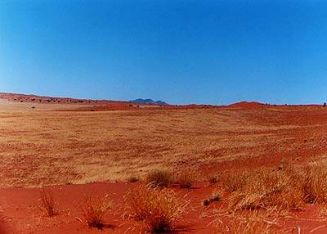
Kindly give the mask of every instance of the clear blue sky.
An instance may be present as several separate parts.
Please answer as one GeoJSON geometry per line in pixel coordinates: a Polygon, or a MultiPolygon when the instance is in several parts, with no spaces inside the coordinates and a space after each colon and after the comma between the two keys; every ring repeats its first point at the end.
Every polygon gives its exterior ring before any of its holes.
{"type": "Polygon", "coordinates": [[[224,104],[244,100],[253,100],[271,103],[321,103],[327,100],[327,2],[314,0],[303,1],[275,0],[238,1],[234,0],[94,0],[0,0],[0,91],[39,94],[44,95],[127,100],[141,97],[159,99],[172,103],[195,103],[224,104]]]}

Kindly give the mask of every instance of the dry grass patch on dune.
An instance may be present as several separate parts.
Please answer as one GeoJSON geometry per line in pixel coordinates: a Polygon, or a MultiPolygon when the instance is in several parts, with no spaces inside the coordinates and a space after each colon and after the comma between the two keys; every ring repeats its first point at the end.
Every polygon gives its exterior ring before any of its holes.
{"type": "Polygon", "coordinates": [[[298,209],[304,206],[301,184],[297,179],[297,175],[289,174],[284,172],[276,171],[272,171],[267,169],[263,169],[249,174],[246,178],[244,185],[237,190],[232,193],[229,200],[229,207],[235,209],[252,209],[269,207],[274,206],[287,209],[291,208],[294,209],[298,209]]]}
{"type": "Polygon", "coordinates": [[[196,172],[193,170],[189,170],[191,171],[183,171],[175,176],[174,182],[180,186],[180,188],[190,188],[192,187],[196,177],[196,172]]]}
{"type": "Polygon", "coordinates": [[[108,195],[103,198],[98,197],[86,196],[81,206],[82,214],[85,220],[87,225],[90,227],[94,227],[99,229],[103,229],[106,225],[105,220],[104,221],[105,216],[111,208],[111,202],[108,198],[108,195]]]}
{"type": "Polygon", "coordinates": [[[250,173],[245,172],[241,171],[243,172],[234,172],[222,174],[220,178],[220,181],[227,192],[234,192],[238,190],[241,190],[246,183],[247,178],[249,174],[250,173]]]}
{"type": "Polygon", "coordinates": [[[59,212],[57,208],[57,204],[56,203],[52,192],[43,188],[40,193],[40,201],[41,203],[39,207],[48,217],[52,217],[58,214],[59,212]]]}
{"type": "Polygon", "coordinates": [[[314,163],[316,164],[309,165],[304,168],[304,178],[303,182],[304,198],[307,203],[326,203],[327,201],[327,169],[325,165],[314,163]]]}
{"type": "Polygon", "coordinates": [[[142,221],[145,226],[146,231],[153,233],[160,233],[173,231],[176,227],[176,223],[184,212],[187,204],[188,203],[178,198],[173,191],[165,188],[163,189],[154,188],[150,186],[142,185],[130,190],[125,196],[124,199],[126,206],[126,212],[128,216],[138,221],[142,221]]]}
{"type": "Polygon", "coordinates": [[[147,174],[146,178],[146,182],[151,185],[155,187],[167,187],[172,183],[173,177],[171,172],[167,170],[161,170],[157,169],[152,171],[151,171],[147,174]]]}
{"type": "Polygon", "coordinates": [[[247,234],[273,234],[282,233],[278,229],[277,219],[275,214],[278,213],[275,209],[270,209],[264,211],[256,210],[217,214],[217,216],[214,222],[215,233],[224,234],[240,234],[238,233],[247,234]]]}
{"type": "Polygon", "coordinates": [[[288,164],[288,165],[278,169],[274,169],[263,168],[251,171],[238,173],[234,173],[223,180],[223,185],[228,192],[230,192],[229,201],[229,208],[234,210],[245,209],[257,209],[271,207],[277,207],[281,209],[300,209],[304,207],[305,203],[325,203],[327,200],[327,170],[323,165],[315,164],[304,166],[295,166],[288,164]]]}

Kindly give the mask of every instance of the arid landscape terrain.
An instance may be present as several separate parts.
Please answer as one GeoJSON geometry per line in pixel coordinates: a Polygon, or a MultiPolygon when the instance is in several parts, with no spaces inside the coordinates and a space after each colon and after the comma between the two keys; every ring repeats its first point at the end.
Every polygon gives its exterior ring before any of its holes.
{"type": "Polygon", "coordinates": [[[227,106],[180,106],[140,105],[128,102],[97,101],[9,94],[0,94],[0,203],[4,225],[8,233],[139,233],[148,232],[150,224],[134,218],[131,208],[131,194],[158,193],[155,197],[164,196],[159,202],[165,203],[165,196],[178,202],[167,205],[166,209],[181,210],[181,214],[173,213],[174,232],[191,233],[327,233],[327,179],[324,167],[327,154],[327,108],[319,105],[295,106],[282,106],[243,102],[227,106]],[[101,217],[106,224],[101,229],[88,227],[83,207],[85,196],[110,198],[112,208],[101,217]],[[166,188],[157,190],[145,186],[150,181],[149,176],[155,172],[169,180],[166,188]],[[58,212],[52,218],[45,214],[42,194],[51,196],[58,212]]]}

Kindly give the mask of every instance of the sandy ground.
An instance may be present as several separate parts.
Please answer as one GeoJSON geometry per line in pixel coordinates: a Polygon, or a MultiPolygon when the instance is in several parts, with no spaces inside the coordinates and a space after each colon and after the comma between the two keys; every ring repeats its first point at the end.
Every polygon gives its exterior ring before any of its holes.
{"type": "MultiPolygon", "coordinates": [[[[292,158],[297,164],[315,160],[324,160],[327,155],[327,108],[316,106],[276,106],[238,105],[227,107],[158,108],[144,108],[104,111],[91,111],[96,103],[92,103],[91,108],[88,104],[70,103],[48,103],[14,102],[0,99],[0,203],[10,226],[15,228],[14,233],[135,233],[134,224],[123,219],[120,212],[121,197],[134,185],[122,182],[130,175],[142,176],[154,168],[166,168],[173,171],[194,170],[197,174],[198,188],[190,191],[178,191],[183,194],[188,192],[193,208],[183,220],[184,233],[213,233],[210,225],[213,219],[202,214],[210,212],[201,206],[201,201],[210,195],[213,189],[205,183],[209,176],[228,170],[240,170],[247,168],[262,166],[277,166],[282,158],[292,158]],[[79,222],[80,213],[77,202],[87,193],[110,194],[117,205],[116,212],[111,212],[107,220],[115,228],[102,231],[88,229],[85,225],[79,222]],[[43,217],[37,208],[41,185],[51,185],[63,212],[53,219],[43,217]],[[106,183],[91,183],[101,181],[106,183]]],[[[301,226],[305,233],[326,233],[326,220],[318,215],[315,207],[308,207],[304,213],[292,214],[293,219],[285,221],[289,227],[301,226]]]]}
{"type": "MultiPolygon", "coordinates": [[[[141,223],[127,219],[123,216],[124,212],[124,205],[122,198],[128,190],[139,184],[117,183],[92,183],[94,184],[53,186],[49,188],[53,193],[57,208],[59,208],[59,214],[51,218],[45,217],[43,212],[39,209],[40,203],[40,194],[41,190],[37,188],[6,188],[0,189],[2,208],[5,214],[5,219],[10,229],[9,233],[26,234],[47,234],[58,233],[69,234],[92,233],[143,233],[141,223]],[[80,207],[86,195],[104,196],[108,195],[113,203],[112,209],[105,218],[107,227],[102,230],[87,227],[83,218],[80,207]]],[[[217,233],[215,230],[215,213],[221,211],[224,204],[221,203],[213,204],[208,207],[202,207],[201,202],[212,194],[215,188],[204,183],[194,185],[193,189],[185,190],[175,189],[177,195],[186,199],[189,201],[189,208],[177,224],[177,229],[178,233],[206,234],[217,233]]],[[[292,212],[287,212],[284,217],[278,220],[278,224],[281,228],[279,233],[298,233],[297,230],[300,229],[302,233],[307,233],[322,234],[327,232],[327,220],[326,215],[321,215],[317,207],[308,205],[304,211],[292,212]]]]}

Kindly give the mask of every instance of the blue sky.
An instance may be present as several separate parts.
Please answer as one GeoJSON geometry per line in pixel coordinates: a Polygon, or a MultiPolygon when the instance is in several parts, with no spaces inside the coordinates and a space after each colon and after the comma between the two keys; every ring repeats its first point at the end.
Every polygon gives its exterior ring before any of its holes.
{"type": "Polygon", "coordinates": [[[314,0],[306,1],[270,0],[244,1],[234,0],[93,0],[0,0],[0,91],[86,98],[101,98],[119,100],[128,100],[140,97],[158,99],[177,104],[192,103],[225,104],[243,100],[253,100],[270,103],[321,103],[327,100],[327,2],[314,0]]]}

